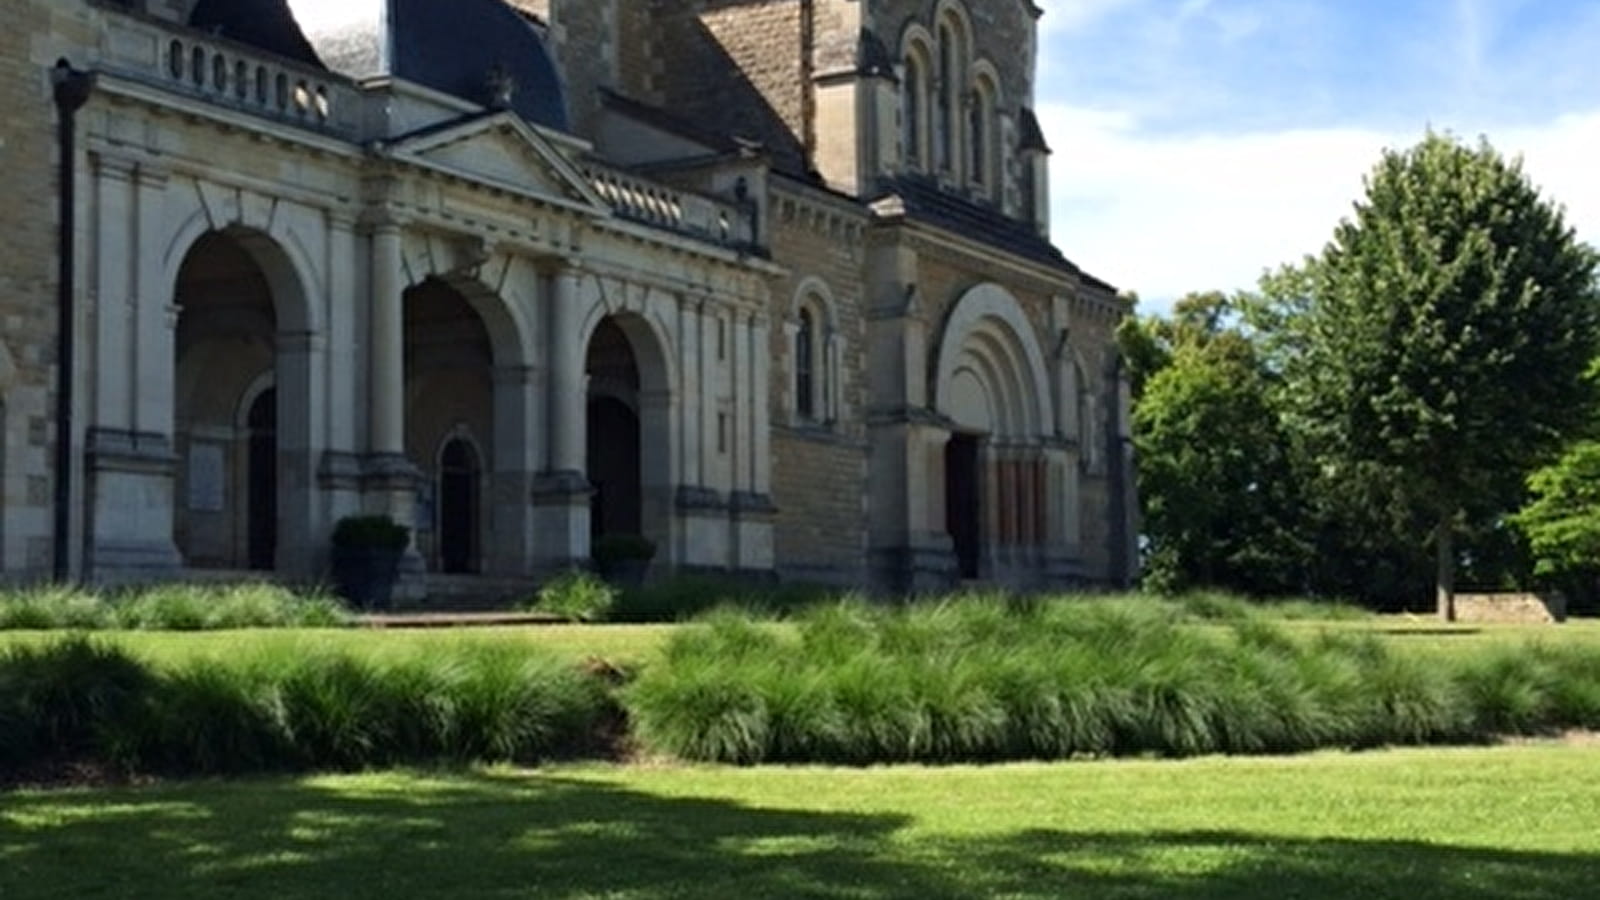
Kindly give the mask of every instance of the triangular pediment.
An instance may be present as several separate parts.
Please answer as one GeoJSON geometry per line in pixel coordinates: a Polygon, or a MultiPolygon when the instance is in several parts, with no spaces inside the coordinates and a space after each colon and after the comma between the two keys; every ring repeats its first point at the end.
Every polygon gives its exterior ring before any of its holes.
{"type": "Polygon", "coordinates": [[[390,156],[470,180],[567,205],[585,207],[601,213],[609,210],[579,168],[546,137],[511,113],[499,113],[408,137],[390,147],[390,156]]]}

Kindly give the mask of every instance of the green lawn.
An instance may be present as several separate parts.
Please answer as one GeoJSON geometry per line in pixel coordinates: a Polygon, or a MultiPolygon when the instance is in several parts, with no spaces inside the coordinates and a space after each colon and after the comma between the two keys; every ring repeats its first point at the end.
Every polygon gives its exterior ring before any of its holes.
{"type": "MultiPolygon", "coordinates": [[[[513,627],[426,629],[273,629],[203,632],[115,631],[95,632],[96,639],[114,642],[138,656],[157,662],[170,662],[196,655],[235,653],[242,647],[259,647],[276,643],[324,645],[375,653],[402,651],[461,641],[525,643],[577,658],[596,656],[624,665],[644,662],[663,647],[676,625],[544,625],[513,627]]],[[[1396,647],[1430,651],[1475,648],[1488,644],[1515,643],[1575,644],[1600,647],[1600,620],[1574,620],[1558,626],[1480,626],[1444,625],[1426,617],[1387,616],[1368,619],[1328,621],[1300,620],[1279,622],[1292,633],[1311,637],[1322,631],[1377,631],[1396,647]]],[[[0,644],[58,640],[63,632],[0,632],[0,644]]],[[[1204,628],[1226,629],[1225,625],[1199,625],[1204,628]]]]}
{"type": "Polygon", "coordinates": [[[460,774],[394,774],[0,795],[0,897],[338,897],[767,898],[771,897],[1170,898],[1571,898],[1592,895],[1600,875],[1600,777],[1597,747],[1543,745],[1481,749],[1417,750],[1275,758],[1106,762],[933,769],[590,767],[460,774]]]}

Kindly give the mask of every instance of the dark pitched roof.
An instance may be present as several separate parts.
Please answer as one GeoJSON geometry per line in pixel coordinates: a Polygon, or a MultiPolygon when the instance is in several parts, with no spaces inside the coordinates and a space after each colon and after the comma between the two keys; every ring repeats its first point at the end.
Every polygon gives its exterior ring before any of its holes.
{"type": "Polygon", "coordinates": [[[706,146],[710,150],[718,152],[733,152],[747,145],[727,135],[706,129],[684,118],[675,115],[661,108],[639,101],[608,88],[600,88],[602,104],[658,129],[706,146]]]}
{"type": "Polygon", "coordinates": [[[1009,217],[991,207],[973,202],[944,190],[934,179],[917,175],[903,175],[883,181],[884,194],[899,197],[909,218],[928,223],[977,240],[1025,259],[1066,272],[1077,273],[1077,269],[1049,240],[1039,235],[1032,225],[1009,217]]]}
{"type": "MultiPolygon", "coordinates": [[[[402,78],[475,103],[494,105],[497,99],[491,81],[500,78],[510,90],[508,107],[532,123],[563,130],[569,129],[564,91],[557,70],[534,23],[500,0],[361,0],[345,26],[309,30],[306,36],[324,63],[336,71],[356,79],[386,76],[402,78]]],[[[296,5],[326,4],[329,0],[251,0],[296,5]]]]}
{"type": "Polygon", "coordinates": [[[856,62],[858,74],[866,76],[881,76],[896,79],[895,62],[887,47],[875,32],[864,26],[860,31],[856,62]]]}
{"type": "Polygon", "coordinates": [[[1022,107],[1020,111],[1020,149],[1041,151],[1047,154],[1052,151],[1046,141],[1034,111],[1028,107],[1022,107]]]}
{"type": "Polygon", "coordinates": [[[208,32],[319,68],[324,66],[283,0],[200,0],[190,15],[188,23],[191,27],[208,32]]]}

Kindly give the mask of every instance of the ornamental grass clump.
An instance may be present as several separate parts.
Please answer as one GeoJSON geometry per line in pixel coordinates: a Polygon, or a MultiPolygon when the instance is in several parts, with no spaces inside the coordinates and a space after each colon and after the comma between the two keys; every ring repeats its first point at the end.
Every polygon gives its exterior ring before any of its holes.
{"type": "Polygon", "coordinates": [[[111,619],[110,610],[100,597],[75,588],[48,585],[0,592],[0,630],[64,630],[68,629],[89,630],[107,627],[111,619]]]}
{"type": "Polygon", "coordinates": [[[281,586],[260,583],[212,586],[188,584],[157,585],[111,599],[114,626],[126,629],[178,631],[218,630],[252,628],[300,628],[337,627],[347,623],[347,617],[336,599],[321,593],[302,594],[281,586]]]}
{"type": "Polygon", "coordinates": [[[82,589],[51,586],[0,592],[0,630],[150,630],[187,631],[256,628],[310,628],[343,626],[347,620],[337,601],[321,593],[300,593],[278,585],[248,583],[232,585],[161,584],[126,592],[104,594],[82,589]]]}
{"type": "Polygon", "coordinates": [[[12,647],[0,656],[0,775],[60,763],[90,763],[128,771],[193,775],[278,771],[345,770],[439,762],[520,762],[611,751],[595,740],[618,715],[604,684],[567,661],[532,653],[519,645],[469,642],[389,654],[366,654],[295,641],[270,642],[229,655],[197,656],[178,666],[152,666],[102,642],[76,638],[53,643],[12,647]]]}
{"type": "Polygon", "coordinates": [[[112,736],[138,718],[155,682],[150,672],[124,651],[78,637],[47,645],[16,644],[0,651],[0,770],[103,755],[112,736]]]}
{"type": "Polygon", "coordinates": [[[646,748],[689,759],[729,762],[930,763],[1115,755],[1297,752],[1316,748],[1472,741],[1586,725],[1600,717],[1600,655],[1591,651],[1495,650],[1437,659],[1398,652],[1370,633],[1297,637],[1260,616],[1226,619],[1227,628],[1189,626],[1185,612],[1165,602],[1019,603],[1001,596],[972,596],[940,603],[894,609],[852,600],[814,609],[785,631],[726,613],[676,634],[661,659],[624,694],[638,738],[646,748]]]}

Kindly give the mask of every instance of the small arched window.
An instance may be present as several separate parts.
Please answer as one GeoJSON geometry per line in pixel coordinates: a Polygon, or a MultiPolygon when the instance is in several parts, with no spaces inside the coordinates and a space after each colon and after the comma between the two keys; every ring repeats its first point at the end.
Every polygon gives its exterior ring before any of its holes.
{"type": "Polygon", "coordinates": [[[968,132],[970,145],[970,163],[971,177],[974,183],[981,185],[986,184],[986,116],[985,112],[986,100],[981,90],[975,92],[969,106],[968,132]]]}
{"type": "Polygon", "coordinates": [[[956,71],[954,39],[953,33],[947,26],[941,25],[939,29],[938,52],[939,59],[935,126],[936,134],[935,140],[938,168],[946,172],[953,167],[955,158],[954,147],[954,123],[953,118],[957,104],[955,98],[958,81],[956,71]]]}
{"type": "Polygon", "coordinates": [[[903,116],[905,159],[909,167],[919,167],[923,164],[922,123],[923,88],[925,76],[924,67],[914,53],[906,58],[903,88],[903,116]]]}
{"type": "Polygon", "coordinates": [[[815,364],[816,338],[815,318],[809,308],[800,310],[795,340],[796,411],[802,419],[816,420],[816,401],[819,393],[816,383],[817,368],[815,364]]]}
{"type": "Polygon", "coordinates": [[[968,113],[967,138],[969,142],[969,176],[972,183],[983,189],[986,194],[992,195],[1001,178],[998,173],[998,162],[1000,155],[996,116],[998,94],[992,76],[985,70],[975,78],[968,113]]]}

